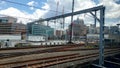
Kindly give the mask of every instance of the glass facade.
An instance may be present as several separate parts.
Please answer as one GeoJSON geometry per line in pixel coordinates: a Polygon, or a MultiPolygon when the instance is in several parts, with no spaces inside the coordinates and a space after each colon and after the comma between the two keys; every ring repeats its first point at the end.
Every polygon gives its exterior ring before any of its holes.
{"type": "Polygon", "coordinates": [[[54,29],[48,26],[43,25],[39,24],[34,24],[28,23],[27,26],[27,33],[30,35],[38,35],[43,36],[52,37],[54,34],[54,29]]]}
{"type": "Polygon", "coordinates": [[[0,22],[5,23],[7,23],[9,21],[5,19],[0,19],[0,22]]]}

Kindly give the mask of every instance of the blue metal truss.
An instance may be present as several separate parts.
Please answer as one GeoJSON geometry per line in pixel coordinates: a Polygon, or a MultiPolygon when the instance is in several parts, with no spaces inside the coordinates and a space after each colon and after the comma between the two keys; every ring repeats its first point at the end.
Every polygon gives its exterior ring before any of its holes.
{"type": "MultiPolygon", "coordinates": [[[[104,8],[104,6],[102,5],[100,6],[99,6],[91,8],[78,11],[74,12],[73,11],[73,15],[81,14],[90,12],[95,11],[97,11],[104,8]]],[[[72,15],[72,13],[67,13],[65,14],[52,17],[39,20],[35,21],[36,22],[41,21],[45,21],[54,20],[60,18],[64,18],[72,15]]]]}

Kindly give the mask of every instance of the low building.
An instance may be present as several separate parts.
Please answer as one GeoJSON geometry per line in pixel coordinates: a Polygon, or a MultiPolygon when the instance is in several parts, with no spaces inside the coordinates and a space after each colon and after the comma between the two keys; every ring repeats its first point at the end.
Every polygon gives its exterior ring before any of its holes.
{"type": "MultiPolygon", "coordinates": [[[[88,33],[91,34],[99,34],[100,32],[100,27],[95,27],[94,24],[90,24],[89,28],[88,29],[88,33]]],[[[104,26],[104,34],[109,34],[109,30],[110,30],[108,26],[104,26]]]]}
{"type": "Polygon", "coordinates": [[[99,29],[93,25],[95,24],[90,24],[90,25],[88,29],[88,33],[90,34],[94,34],[100,31],[96,30],[99,29]]]}
{"type": "MultiPolygon", "coordinates": [[[[87,34],[86,37],[87,35],[87,40],[90,41],[99,40],[100,36],[100,34],[87,34]]],[[[105,34],[104,37],[104,39],[109,39],[109,34],[105,34]]]]}
{"type": "Polygon", "coordinates": [[[63,30],[55,30],[55,38],[58,39],[62,39],[60,40],[65,39],[64,35],[65,37],[65,31],[63,30]]]}

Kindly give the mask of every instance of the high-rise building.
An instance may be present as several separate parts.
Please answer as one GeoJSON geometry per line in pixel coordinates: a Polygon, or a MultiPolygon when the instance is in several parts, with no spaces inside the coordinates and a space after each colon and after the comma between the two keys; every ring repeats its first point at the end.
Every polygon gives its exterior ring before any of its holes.
{"type": "Polygon", "coordinates": [[[22,34],[26,33],[26,26],[24,24],[20,23],[16,23],[17,19],[12,17],[0,17],[0,34],[22,34]]]}
{"type": "MultiPolygon", "coordinates": [[[[83,19],[76,18],[78,19],[76,20],[74,20],[72,24],[72,29],[73,31],[72,32],[73,38],[76,38],[74,39],[78,38],[78,39],[83,36],[85,36],[87,32],[87,28],[85,24],[84,23],[83,19]]],[[[70,33],[70,24],[69,27],[69,32],[67,33],[70,33]]]]}
{"type": "Polygon", "coordinates": [[[0,17],[0,22],[3,23],[16,23],[17,21],[17,19],[13,17],[7,16],[8,17],[4,16],[2,17],[0,17]]]}
{"type": "Polygon", "coordinates": [[[98,28],[93,25],[95,24],[90,24],[89,29],[89,34],[94,34],[98,32],[96,31],[100,32],[96,29],[98,28]]]}

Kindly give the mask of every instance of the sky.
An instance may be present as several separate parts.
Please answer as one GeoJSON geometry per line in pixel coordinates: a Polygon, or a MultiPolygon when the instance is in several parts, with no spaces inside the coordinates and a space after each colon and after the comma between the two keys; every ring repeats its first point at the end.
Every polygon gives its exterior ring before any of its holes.
{"type": "MultiPolygon", "coordinates": [[[[64,8],[64,14],[67,13],[71,12],[72,2],[72,0],[0,0],[0,15],[4,15],[16,17],[18,19],[18,23],[21,22],[25,24],[32,21],[37,20],[41,18],[47,18],[52,17],[54,16],[63,14],[63,6],[64,8]],[[58,4],[58,9],[56,14],[57,5],[58,4]],[[57,3],[59,2],[59,4],[57,3]]],[[[74,11],[82,10],[85,9],[93,7],[100,5],[104,5],[106,7],[105,14],[105,25],[115,25],[119,23],[120,23],[120,0],[75,0],[74,11]]],[[[74,16],[74,20],[78,17],[82,19],[84,19],[85,24],[87,25],[94,24],[94,18],[88,13],[84,14],[74,16]]],[[[67,27],[70,23],[70,17],[66,17],[68,18],[65,18],[65,24],[67,27]]],[[[57,23],[56,27],[60,27],[59,24],[60,23],[57,23]]],[[[54,26],[54,23],[50,22],[51,24],[49,25],[54,26]]],[[[61,22],[63,20],[59,19],[58,22],[61,22]]],[[[98,17],[99,16],[99,12],[97,12],[98,17]]],[[[97,24],[98,25],[99,25],[98,21],[97,24]]]]}

